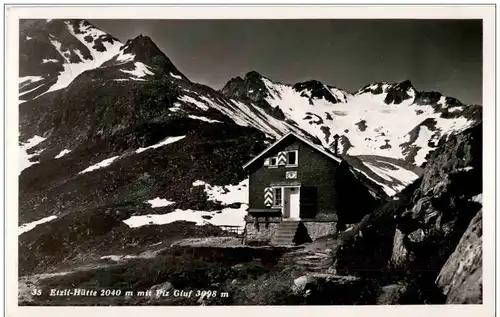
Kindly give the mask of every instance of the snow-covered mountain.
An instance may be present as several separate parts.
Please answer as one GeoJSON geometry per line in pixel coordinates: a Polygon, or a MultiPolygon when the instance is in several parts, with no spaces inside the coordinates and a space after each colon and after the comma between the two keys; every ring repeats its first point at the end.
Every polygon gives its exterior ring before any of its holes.
{"type": "Polygon", "coordinates": [[[332,86],[313,80],[291,85],[275,82],[253,71],[246,75],[244,79],[237,77],[228,82],[222,90],[224,95],[250,101],[276,114],[276,118],[300,129],[318,138],[325,147],[332,147],[334,134],[340,135],[340,152],[353,156],[366,155],[374,155],[399,159],[421,166],[425,161],[426,156],[443,136],[462,131],[476,122],[481,113],[481,107],[473,105],[463,105],[456,99],[443,96],[436,92],[418,92],[409,81],[394,83],[376,83],[363,87],[353,94],[332,86]]]}
{"type": "MultiPolygon", "coordinates": [[[[199,180],[216,185],[234,185],[241,182],[242,170],[235,174],[233,168],[240,169],[242,163],[271,141],[292,130],[330,148],[335,134],[340,136],[340,150],[345,159],[362,175],[383,188],[388,195],[394,194],[419,177],[426,156],[443,136],[460,131],[475,123],[481,116],[481,107],[464,105],[456,100],[437,93],[418,92],[409,82],[371,84],[353,93],[313,80],[291,85],[275,82],[254,71],[229,81],[221,91],[191,82],[154,43],[150,38],[142,35],[123,43],[82,20],[25,20],[21,22],[20,44],[20,151],[21,155],[20,192],[25,198],[20,215],[21,221],[36,220],[52,215],[31,210],[33,205],[40,206],[37,210],[53,210],[57,216],[74,204],[79,205],[96,196],[83,197],[78,202],[68,193],[78,188],[93,188],[92,184],[116,169],[130,172],[126,182],[138,182],[145,173],[160,178],[151,192],[141,194],[143,202],[157,197],[174,201],[173,197],[163,197],[171,181],[161,177],[170,178],[171,167],[158,171],[155,164],[167,164],[164,153],[169,153],[169,140],[176,139],[175,145],[188,157],[188,162],[174,164],[185,179],[185,191],[192,187],[192,182],[199,180]],[[200,160],[223,165],[201,165],[200,160]]],[[[129,183],[109,183],[114,189],[101,196],[107,200],[119,194],[129,183]]],[[[201,208],[182,195],[185,208],[201,208]]]]}
{"type": "Polygon", "coordinates": [[[417,178],[427,155],[443,136],[460,131],[474,124],[481,115],[481,107],[473,105],[464,105],[454,98],[446,97],[436,92],[419,92],[407,81],[396,83],[377,83],[366,86],[353,93],[313,80],[289,85],[273,81],[254,71],[248,73],[244,78],[238,77],[232,79],[219,91],[191,82],[149,38],[141,35],[124,44],[83,20],[43,20],[21,22],[20,102],[36,99],[21,111],[21,131],[23,142],[51,131],[52,138],[43,143],[60,153],[91,136],[106,132],[88,123],[96,121],[96,114],[115,118],[108,125],[114,133],[136,123],[137,119],[130,115],[136,92],[159,76],[177,89],[176,103],[164,112],[210,123],[232,122],[240,126],[257,128],[271,138],[276,138],[290,131],[316,139],[327,148],[333,147],[333,135],[340,135],[339,152],[353,162],[358,162],[358,167],[367,176],[384,187],[389,195],[396,193],[417,178]],[[118,104],[125,107],[114,107],[112,116],[105,111],[88,111],[102,98],[119,99],[118,104]],[[80,114],[76,129],[74,124],[68,129],[54,129],[68,117],[70,112],[80,114]],[[49,97],[52,101],[38,100],[49,92],[57,92],[49,97]],[[83,99],[86,88],[94,93],[92,97],[83,99]],[[30,114],[41,110],[43,114],[41,118],[30,114]],[[46,120],[45,115],[50,115],[50,120],[46,120]],[[73,103],[80,98],[81,102],[73,103]]]}
{"type": "Polygon", "coordinates": [[[425,163],[427,155],[435,148],[442,137],[459,132],[476,124],[481,117],[481,107],[476,105],[465,105],[453,98],[444,96],[437,92],[418,92],[409,81],[394,83],[376,83],[368,85],[353,93],[313,80],[290,85],[274,81],[252,70],[243,77],[232,78],[221,90],[223,94],[232,100],[239,100],[265,114],[274,118],[266,121],[276,123],[272,125],[282,133],[290,130],[314,137],[325,147],[332,149],[334,145],[334,134],[339,136],[338,152],[373,181],[384,187],[387,194],[393,195],[418,178],[425,163]]]}
{"type": "Polygon", "coordinates": [[[66,88],[77,76],[85,71],[96,68],[117,54],[123,44],[112,36],[98,29],[84,20],[21,20],[19,43],[20,47],[19,90],[19,97],[22,102],[34,99],[46,93],[66,88]]]}

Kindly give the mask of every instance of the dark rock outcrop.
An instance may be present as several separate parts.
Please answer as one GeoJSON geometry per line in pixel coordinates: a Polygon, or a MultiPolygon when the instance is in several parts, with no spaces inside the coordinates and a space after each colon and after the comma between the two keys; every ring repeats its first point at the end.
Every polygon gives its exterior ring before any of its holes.
{"type": "Polygon", "coordinates": [[[393,105],[401,104],[403,101],[411,99],[415,94],[416,92],[412,84],[408,79],[404,81],[390,84],[384,82],[367,85],[358,90],[356,94],[371,93],[377,95],[384,93],[386,93],[386,96],[384,100],[385,104],[395,104],[393,105]]]}
{"type": "Polygon", "coordinates": [[[238,76],[227,82],[221,90],[221,93],[228,98],[233,98],[247,102],[253,103],[265,112],[278,120],[285,120],[285,116],[282,110],[278,107],[272,107],[266,100],[269,95],[267,88],[263,81],[263,76],[255,71],[250,71],[242,78],[238,76]]]}
{"type": "Polygon", "coordinates": [[[480,270],[481,242],[480,236],[481,220],[480,212],[481,204],[478,198],[482,191],[482,124],[478,124],[461,133],[442,139],[436,151],[431,154],[423,176],[369,216],[369,220],[354,227],[357,234],[347,235],[336,255],[336,269],[339,273],[360,275],[378,279],[385,284],[402,283],[407,286],[401,297],[401,303],[481,303],[480,286],[482,282],[480,270]]]}
{"type": "Polygon", "coordinates": [[[379,305],[392,305],[399,304],[403,294],[407,292],[407,286],[403,284],[391,284],[389,285],[383,286],[380,291],[380,293],[376,300],[376,304],[379,305]]]}
{"type": "Polygon", "coordinates": [[[394,84],[389,86],[386,91],[387,93],[386,97],[384,101],[387,104],[400,104],[404,101],[410,99],[414,96],[415,90],[412,83],[408,80],[402,82],[394,84]]]}
{"type": "MultiPolygon", "coordinates": [[[[311,80],[303,82],[297,83],[293,86],[294,90],[300,93],[302,97],[313,99],[323,99],[328,101],[334,104],[337,103],[346,101],[346,97],[340,98],[333,95],[329,88],[331,87],[326,86],[322,83],[316,80],[311,80]]],[[[333,90],[337,88],[332,87],[333,90]]]]}
{"type": "Polygon", "coordinates": [[[483,272],[482,267],[482,210],[473,219],[468,228],[462,237],[457,247],[442,268],[436,282],[443,292],[447,296],[446,303],[451,304],[482,304],[482,276],[483,272]]]}
{"type": "Polygon", "coordinates": [[[367,281],[355,276],[341,276],[329,274],[322,274],[318,273],[316,274],[304,275],[294,280],[291,289],[294,295],[304,298],[306,304],[320,304],[341,305],[366,304],[372,300],[373,294],[369,291],[371,287],[367,281]]]}

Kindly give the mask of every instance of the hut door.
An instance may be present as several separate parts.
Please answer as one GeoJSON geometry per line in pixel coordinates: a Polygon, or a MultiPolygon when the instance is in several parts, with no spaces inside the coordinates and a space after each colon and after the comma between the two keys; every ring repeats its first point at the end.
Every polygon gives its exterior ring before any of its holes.
{"type": "Polygon", "coordinates": [[[300,191],[299,187],[285,187],[284,190],[285,194],[285,198],[284,213],[285,218],[295,219],[299,219],[300,217],[300,191]]]}

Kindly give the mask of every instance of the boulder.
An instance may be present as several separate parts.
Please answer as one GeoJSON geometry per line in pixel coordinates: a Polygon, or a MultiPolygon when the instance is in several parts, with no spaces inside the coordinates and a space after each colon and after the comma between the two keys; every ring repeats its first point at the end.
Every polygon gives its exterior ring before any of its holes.
{"type": "Polygon", "coordinates": [[[302,276],[294,280],[294,283],[292,287],[292,290],[294,294],[299,295],[303,293],[309,289],[316,287],[317,281],[313,276],[302,276]]]}
{"type": "Polygon", "coordinates": [[[404,241],[405,235],[397,228],[394,235],[393,245],[393,249],[392,254],[390,261],[390,266],[393,268],[401,268],[405,266],[409,262],[413,261],[413,253],[406,248],[404,241]]]}
{"type": "Polygon", "coordinates": [[[372,290],[361,277],[316,273],[314,274],[302,276],[294,280],[292,287],[292,291],[294,295],[303,298],[307,304],[349,305],[358,304],[366,304],[365,294],[372,290]]]}
{"type": "Polygon", "coordinates": [[[376,300],[376,305],[390,305],[401,304],[400,300],[407,290],[407,286],[402,284],[392,284],[381,287],[380,293],[376,300]]]}
{"type": "Polygon", "coordinates": [[[445,303],[452,304],[482,304],[482,210],[472,219],[469,226],[460,240],[455,250],[448,259],[442,268],[436,280],[437,285],[447,297],[445,303]]]}
{"type": "Polygon", "coordinates": [[[420,228],[408,234],[408,238],[409,242],[415,243],[419,243],[423,241],[425,237],[425,234],[423,229],[420,228]]]}
{"type": "Polygon", "coordinates": [[[150,294],[151,299],[157,299],[163,296],[161,295],[164,294],[169,291],[173,289],[173,285],[170,282],[166,281],[166,282],[152,286],[150,289],[150,294]]]}

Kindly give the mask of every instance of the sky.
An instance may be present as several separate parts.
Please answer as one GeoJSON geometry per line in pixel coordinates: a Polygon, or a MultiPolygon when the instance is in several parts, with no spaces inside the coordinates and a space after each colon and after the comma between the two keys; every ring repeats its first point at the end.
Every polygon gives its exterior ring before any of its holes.
{"type": "Polygon", "coordinates": [[[392,82],[410,80],[416,89],[422,91],[438,91],[466,103],[482,104],[482,24],[480,20],[368,20],[316,19],[312,20],[88,20],[94,25],[124,42],[141,34],[149,36],[157,45],[190,80],[219,89],[230,79],[254,70],[272,80],[291,84],[312,79],[353,92],[370,83],[383,81],[392,82]]]}

